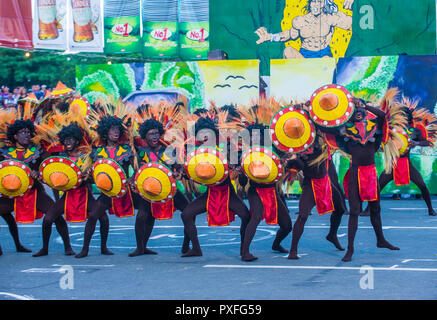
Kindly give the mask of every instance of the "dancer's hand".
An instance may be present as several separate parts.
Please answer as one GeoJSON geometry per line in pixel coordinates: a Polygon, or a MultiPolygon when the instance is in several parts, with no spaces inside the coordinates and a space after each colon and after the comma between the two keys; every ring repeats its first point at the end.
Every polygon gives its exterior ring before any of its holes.
{"type": "Polygon", "coordinates": [[[32,170],[30,174],[31,177],[35,180],[41,181],[41,179],[38,171],[34,170],[32,170]]]}
{"type": "Polygon", "coordinates": [[[348,10],[352,10],[352,5],[353,7],[354,0],[345,0],[343,6],[343,8],[348,10]]]}

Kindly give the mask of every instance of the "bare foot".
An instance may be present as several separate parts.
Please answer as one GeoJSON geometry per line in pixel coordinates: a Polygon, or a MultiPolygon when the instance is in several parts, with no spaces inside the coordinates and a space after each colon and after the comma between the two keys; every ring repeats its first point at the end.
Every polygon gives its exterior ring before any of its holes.
{"type": "Polygon", "coordinates": [[[248,262],[253,261],[258,259],[258,258],[254,256],[250,253],[246,253],[248,254],[243,255],[241,259],[244,261],[248,262]]]}
{"type": "Polygon", "coordinates": [[[297,251],[293,251],[295,250],[291,251],[290,250],[288,257],[286,258],[295,260],[299,259],[298,254],[297,256],[297,251]]]}
{"type": "Polygon", "coordinates": [[[75,258],[83,258],[87,256],[88,254],[88,250],[82,250],[80,253],[75,256],[75,258]]]}
{"type": "Polygon", "coordinates": [[[31,252],[32,250],[26,248],[20,244],[20,245],[17,246],[16,251],[19,252],[31,252]]]}
{"type": "Polygon", "coordinates": [[[144,254],[159,254],[155,251],[151,250],[147,248],[144,249],[144,254]]]}
{"type": "Polygon", "coordinates": [[[377,243],[377,247],[380,248],[386,248],[392,250],[399,250],[401,249],[397,247],[392,245],[387,241],[385,239],[385,241],[377,243]]]}
{"type": "Polygon", "coordinates": [[[129,257],[133,257],[137,256],[142,255],[144,254],[144,250],[139,249],[137,248],[136,250],[128,254],[129,257]]]}
{"type": "Polygon", "coordinates": [[[31,256],[36,257],[44,256],[48,255],[48,250],[44,249],[39,250],[37,253],[36,253],[31,256]]]}
{"type": "Polygon", "coordinates": [[[341,251],[344,251],[345,250],[340,244],[338,239],[336,235],[331,236],[331,235],[328,234],[326,237],[326,238],[329,242],[333,243],[336,248],[341,251]]]}
{"type": "Polygon", "coordinates": [[[273,244],[272,246],[272,250],[281,252],[282,253],[288,253],[289,251],[285,249],[285,248],[278,244],[273,244]]]}
{"type": "Polygon", "coordinates": [[[188,250],[185,254],[181,255],[181,257],[185,257],[198,256],[202,256],[202,252],[200,248],[198,249],[192,249],[188,250]]]}
{"type": "Polygon", "coordinates": [[[347,262],[351,261],[352,260],[352,256],[354,252],[355,251],[351,250],[348,249],[345,255],[342,259],[342,261],[347,262]]]}

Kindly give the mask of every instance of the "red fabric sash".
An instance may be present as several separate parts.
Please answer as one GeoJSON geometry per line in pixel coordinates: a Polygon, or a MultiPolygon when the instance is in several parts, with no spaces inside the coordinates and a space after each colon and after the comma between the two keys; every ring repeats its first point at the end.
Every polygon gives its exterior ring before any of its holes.
{"type": "Polygon", "coordinates": [[[348,198],[349,183],[350,173],[350,168],[349,168],[346,173],[343,179],[343,187],[345,194],[345,198],[348,198]]]}
{"type": "Polygon", "coordinates": [[[16,222],[21,223],[33,223],[37,219],[43,218],[43,213],[36,208],[37,198],[37,188],[34,187],[26,192],[22,196],[14,198],[14,206],[15,218],[16,222]]]}
{"type": "Polygon", "coordinates": [[[261,200],[263,205],[263,218],[267,224],[274,225],[278,225],[278,208],[277,204],[276,191],[274,186],[269,188],[256,188],[257,193],[261,200]]]}
{"type": "Polygon", "coordinates": [[[409,159],[408,157],[407,157],[399,157],[394,165],[393,174],[395,185],[409,185],[410,183],[409,159]]]}
{"type": "Polygon", "coordinates": [[[326,174],[325,177],[318,179],[311,179],[312,189],[317,211],[320,216],[324,214],[329,213],[335,210],[334,207],[332,196],[331,182],[328,174],[326,174]]]}
{"type": "Polygon", "coordinates": [[[65,198],[64,212],[65,216],[65,220],[69,222],[77,223],[86,221],[88,216],[87,214],[88,196],[88,187],[85,185],[77,188],[66,191],[65,198]]]}
{"type": "Polygon", "coordinates": [[[134,216],[134,206],[130,188],[127,188],[127,192],[123,197],[119,198],[113,197],[111,198],[112,206],[109,210],[109,214],[114,214],[118,217],[125,217],[134,216]]]}
{"type": "Polygon", "coordinates": [[[175,210],[174,203],[174,199],[170,200],[163,203],[151,203],[151,206],[152,216],[156,219],[160,220],[171,219],[175,210]]]}
{"type": "Polygon", "coordinates": [[[208,186],[207,211],[207,218],[209,226],[226,226],[230,224],[230,222],[234,221],[235,217],[234,213],[229,209],[230,185],[225,185],[221,186],[208,186]]]}
{"type": "Polygon", "coordinates": [[[376,167],[374,164],[367,166],[358,166],[358,177],[359,191],[360,197],[362,201],[374,201],[378,200],[378,184],[376,167]]]}

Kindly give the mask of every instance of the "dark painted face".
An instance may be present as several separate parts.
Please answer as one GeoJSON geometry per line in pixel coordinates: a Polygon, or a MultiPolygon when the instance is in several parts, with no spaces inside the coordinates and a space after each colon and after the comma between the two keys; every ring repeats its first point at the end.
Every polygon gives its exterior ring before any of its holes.
{"type": "Polygon", "coordinates": [[[216,145],[218,138],[213,130],[205,128],[200,130],[199,131],[196,136],[196,141],[199,143],[204,144],[209,146],[213,146],[216,145]]]}
{"type": "Polygon", "coordinates": [[[356,122],[362,121],[366,116],[367,113],[366,110],[360,107],[358,108],[356,108],[353,118],[353,121],[356,122]]]}
{"type": "Polygon", "coordinates": [[[64,144],[63,142],[66,151],[69,152],[70,152],[76,149],[79,144],[79,141],[76,139],[72,137],[66,137],[68,138],[64,139],[64,144]]]}
{"type": "Polygon", "coordinates": [[[114,143],[118,142],[118,141],[120,137],[120,128],[117,126],[111,126],[109,130],[108,131],[107,138],[108,136],[108,142],[110,142],[114,143]]]}
{"type": "Polygon", "coordinates": [[[31,140],[31,131],[27,128],[21,128],[14,136],[15,140],[22,146],[26,146],[30,144],[31,140]]]}
{"type": "Polygon", "coordinates": [[[145,139],[150,148],[157,148],[159,145],[160,134],[159,129],[152,129],[147,132],[145,139]]]}

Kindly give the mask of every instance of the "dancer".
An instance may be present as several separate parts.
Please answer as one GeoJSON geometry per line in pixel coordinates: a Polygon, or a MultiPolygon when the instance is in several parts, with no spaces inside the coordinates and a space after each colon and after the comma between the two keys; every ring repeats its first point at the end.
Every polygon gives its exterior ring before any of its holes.
{"type": "MultiPolygon", "coordinates": [[[[159,106],[145,108],[143,107],[137,109],[137,123],[140,123],[139,128],[139,135],[146,143],[146,147],[138,147],[137,151],[139,167],[150,162],[160,163],[172,169],[173,174],[177,179],[181,179],[183,170],[182,161],[178,161],[180,156],[180,150],[176,149],[176,155],[171,154],[167,154],[167,147],[172,141],[166,139],[166,132],[172,129],[177,129],[179,124],[184,123],[183,118],[183,113],[179,106],[172,107],[168,105],[157,105],[159,106]]],[[[180,190],[176,188],[176,192],[170,201],[163,203],[156,202],[152,203],[144,199],[139,199],[138,204],[138,211],[135,224],[135,231],[137,247],[129,256],[132,257],[144,254],[156,254],[156,252],[147,248],[147,243],[154,227],[155,220],[171,219],[175,210],[183,211],[188,204],[188,200],[180,190]]],[[[161,182],[155,177],[149,177],[147,183],[148,193],[155,197],[160,195],[163,191],[161,182]]],[[[186,234],[182,246],[182,253],[186,253],[189,249],[189,239],[186,234]]],[[[180,148],[184,147],[183,140],[176,143],[172,143],[172,147],[176,146],[180,148]]],[[[133,184],[132,189],[138,193],[137,189],[133,184]]],[[[172,138],[176,137],[172,134],[172,138]]]]}
{"type": "MultiPolygon", "coordinates": [[[[47,170],[52,171],[48,166],[58,166],[57,170],[48,176],[50,185],[58,188],[64,191],[63,196],[55,202],[43,219],[43,248],[32,256],[37,257],[47,255],[53,222],[64,213],[65,219],[69,222],[77,223],[86,221],[89,213],[92,209],[95,203],[90,184],[91,162],[90,156],[91,148],[87,140],[87,136],[89,136],[89,130],[84,120],[76,116],[76,120],[72,113],[65,113],[55,112],[55,115],[49,114],[47,118],[57,120],[58,125],[52,123],[54,121],[46,121],[40,125],[40,130],[42,129],[46,137],[45,141],[51,141],[53,144],[60,143],[64,150],[59,155],[59,159],[52,157],[53,162],[47,165],[47,170]],[[77,182],[75,186],[72,181],[79,180],[78,174],[71,176],[73,174],[70,168],[63,168],[63,166],[76,168],[82,172],[80,179],[83,182],[77,182]],[[71,165],[66,163],[67,159],[72,161],[71,165]],[[60,126],[59,123],[66,123],[67,125],[60,126]],[[52,142],[57,138],[58,141],[52,142]],[[59,119],[64,117],[63,121],[59,119]]],[[[99,219],[101,227],[101,232],[109,231],[109,221],[107,215],[103,215],[99,219]]],[[[101,234],[102,239],[107,238],[107,234],[101,234]]],[[[46,173],[42,170],[42,177],[46,173]]]]}
{"type": "Polygon", "coordinates": [[[301,184],[302,192],[299,201],[299,214],[293,228],[291,248],[287,259],[299,259],[297,251],[298,247],[298,243],[304,231],[304,226],[313,207],[316,206],[317,212],[321,215],[331,212],[330,221],[330,229],[326,239],[332,243],[339,250],[345,250],[340,244],[337,235],[342,216],[346,210],[345,202],[342,193],[335,184],[336,174],[331,158],[331,153],[319,131],[317,130],[315,142],[308,152],[297,155],[297,159],[290,160],[288,164],[288,169],[292,168],[303,172],[303,180],[301,184]]]}
{"type": "MultiPolygon", "coordinates": [[[[386,170],[380,174],[379,181],[381,191],[390,181],[394,180],[395,185],[409,185],[411,181],[416,184],[420,190],[428,209],[428,215],[433,217],[437,215],[433,208],[430,193],[419,171],[413,165],[410,159],[410,150],[416,146],[427,147],[433,146],[436,140],[437,132],[437,118],[427,110],[423,108],[418,109],[418,102],[414,102],[404,97],[401,102],[398,103],[405,115],[407,124],[405,128],[400,129],[397,133],[399,138],[403,141],[402,145],[399,149],[401,154],[399,158],[394,161],[392,166],[386,165],[386,170]]],[[[397,95],[397,89],[390,89],[393,97],[397,95]]],[[[362,215],[369,215],[369,207],[361,214],[362,215]]]]}
{"type": "MultiPolygon", "coordinates": [[[[207,192],[194,200],[187,205],[182,214],[182,218],[185,230],[189,237],[192,243],[192,248],[181,257],[202,256],[202,253],[197,235],[197,229],[195,225],[195,217],[202,213],[207,212],[208,221],[210,226],[215,226],[228,225],[234,218],[235,213],[241,218],[240,235],[241,239],[240,248],[240,255],[243,256],[247,253],[243,251],[243,244],[246,228],[250,218],[249,211],[241,198],[237,196],[231,182],[229,175],[219,185],[209,185],[207,192]]],[[[218,141],[219,131],[216,125],[212,119],[205,117],[200,117],[195,124],[195,130],[196,144],[204,146],[207,144],[217,149],[218,141]]],[[[211,167],[215,164],[207,164],[203,163],[196,171],[206,177],[210,177],[211,169],[214,173],[216,170],[211,167]]],[[[226,112],[223,116],[217,115],[217,117],[227,119],[226,112]]],[[[225,148],[229,149],[229,142],[225,148]]]]}
{"type": "MultiPolygon", "coordinates": [[[[32,223],[37,219],[42,218],[49,210],[53,205],[53,200],[48,196],[39,180],[39,176],[38,172],[39,164],[49,155],[38,145],[34,141],[38,140],[34,124],[30,119],[33,111],[31,105],[25,104],[22,109],[20,107],[17,113],[14,111],[10,113],[3,111],[1,117],[1,143],[7,146],[0,150],[1,154],[1,160],[16,160],[21,162],[29,168],[29,175],[24,177],[19,175],[9,174],[2,180],[2,187],[11,193],[18,191],[24,184],[24,179],[32,179],[33,183],[32,187],[20,195],[12,198],[0,197],[0,213],[9,223],[10,229],[19,252],[31,252],[21,245],[18,239],[18,229],[12,223],[10,217],[13,210],[15,217],[15,221],[21,223],[32,223]]],[[[64,218],[61,216],[54,221],[57,229],[63,240],[66,255],[74,254],[70,244],[68,233],[68,228],[64,218]]],[[[8,170],[7,166],[3,169],[8,170]]]]}
{"type": "Polygon", "coordinates": [[[369,201],[370,218],[377,240],[377,247],[393,250],[399,250],[399,248],[389,243],[384,237],[380,212],[380,190],[376,174],[375,159],[375,155],[379,148],[383,137],[382,133],[386,115],[384,111],[370,105],[370,103],[354,97],[353,102],[356,107],[351,119],[340,129],[340,133],[336,138],[338,146],[345,152],[351,156],[351,166],[343,182],[349,202],[350,212],[348,226],[348,245],[346,253],[341,261],[351,261],[354,250],[354,241],[358,225],[358,218],[361,211],[363,201],[369,201]]]}
{"type": "MultiPolygon", "coordinates": [[[[257,259],[249,250],[252,241],[255,235],[257,227],[264,218],[266,223],[272,225],[280,225],[272,245],[272,250],[284,253],[289,253],[286,249],[281,246],[281,242],[292,231],[292,223],[288,209],[278,190],[278,182],[268,183],[264,183],[265,177],[270,175],[271,171],[268,164],[263,163],[260,159],[254,159],[247,167],[250,175],[257,179],[255,180],[249,179],[249,187],[247,191],[247,197],[249,202],[251,217],[246,229],[244,240],[242,261],[253,261],[257,259]]],[[[248,108],[242,108],[239,110],[246,125],[250,141],[243,141],[244,146],[248,148],[252,146],[271,146],[272,151],[278,154],[284,155],[286,154],[273,147],[270,139],[265,134],[265,130],[268,130],[268,125],[275,112],[280,109],[280,104],[271,99],[267,101],[261,100],[255,106],[248,108]]],[[[241,174],[238,176],[240,185],[245,186],[248,180],[246,175],[241,174]]],[[[264,153],[262,158],[267,157],[264,153]]]]}
{"type": "MultiPolygon", "coordinates": [[[[96,170],[96,164],[94,168],[93,176],[97,186],[102,192],[89,214],[85,229],[83,249],[75,258],[82,258],[88,256],[89,245],[96,226],[97,220],[104,216],[107,216],[107,210],[118,217],[128,217],[134,215],[134,202],[133,195],[129,186],[128,178],[129,166],[133,166],[132,141],[132,117],[129,113],[129,111],[122,101],[118,100],[110,104],[105,102],[99,101],[95,110],[91,113],[89,118],[90,123],[97,123],[97,136],[92,136],[98,146],[93,148],[92,157],[95,163],[102,159],[112,159],[115,163],[116,169],[108,165],[108,167],[103,164],[102,170],[96,170]],[[120,191],[116,194],[113,181],[120,187],[120,191]],[[105,171],[110,167],[114,169],[110,171],[105,171]],[[120,174],[124,174],[123,178],[120,174]]],[[[108,255],[114,254],[107,247],[107,236],[109,232],[109,225],[104,231],[102,228],[107,226],[100,224],[102,238],[101,241],[101,254],[108,255]]],[[[103,222],[107,219],[103,217],[103,222]]]]}

